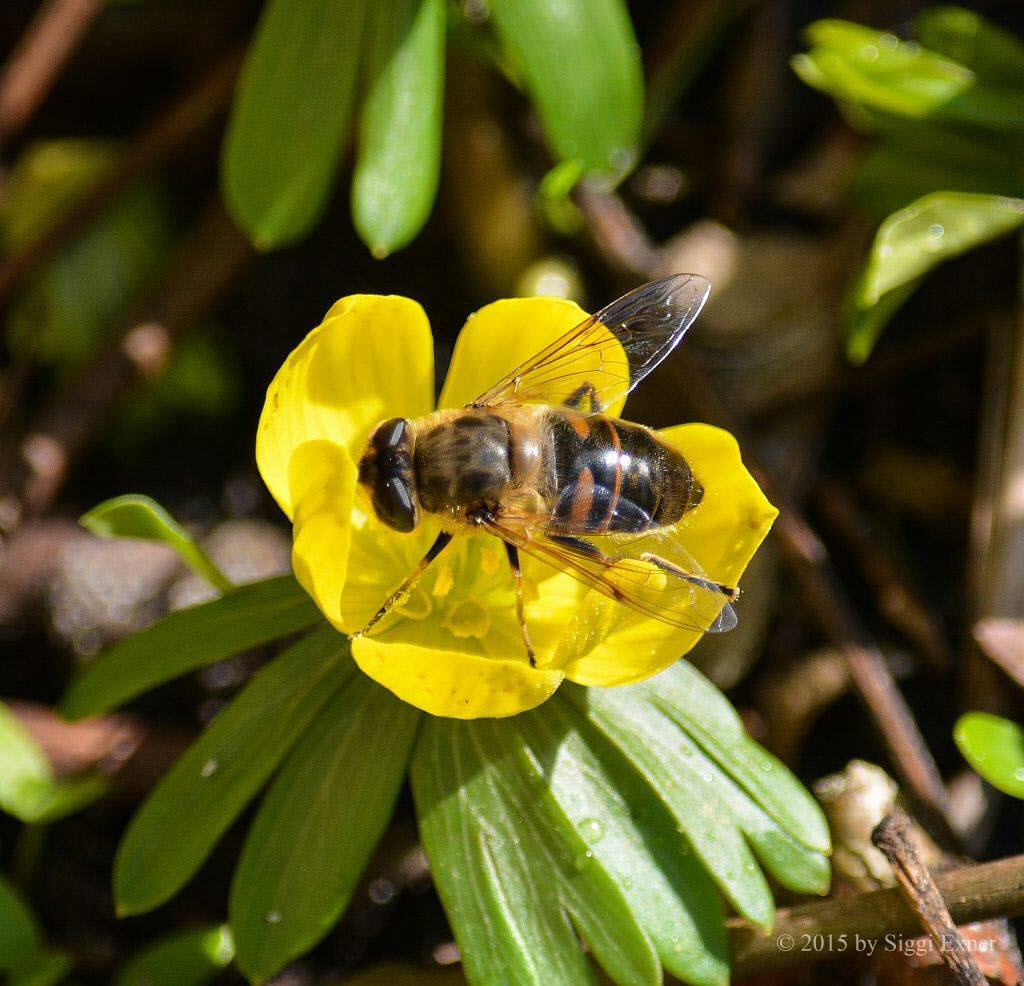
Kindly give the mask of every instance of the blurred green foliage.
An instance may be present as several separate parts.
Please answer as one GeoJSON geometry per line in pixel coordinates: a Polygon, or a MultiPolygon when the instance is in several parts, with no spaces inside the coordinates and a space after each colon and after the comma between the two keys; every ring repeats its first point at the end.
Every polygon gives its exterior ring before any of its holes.
{"type": "Polygon", "coordinates": [[[437,192],[441,153],[445,35],[499,61],[501,70],[524,88],[535,105],[554,157],[578,163],[580,173],[601,175],[613,183],[626,174],[635,162],[643,113],[643,85],[640,55],[624,0],[493,0],[489,7],[493,24],[469,24],[458,7],[436,0],[267,0],[241,77],[222,153],[222,182],[225,198],[235,218],[261,250],[284,246],[304,236],[320,218],[330,197],[353,119],[358,116],[351,207],[356,228],[375,256],[382,258],[412,241],[429,216],[437,192]]]}
{"type": "Polygon", "coordinates": [[[793,67],[804,81],[834,97],[851,125],[876,137],[879,144],[863,161],[850,189],[860,203],[877,214],[892,213],[881,226],[863,269],[850,290],[847,317],[847,354],[855,363],[866,360],[887,321],[931,269],[946,260],[1019,227],[1024,217],[1024,43],[984,19],[980,14],[952,6],[925,10],[913,21],[909,40],[844,21],[827,20],[814,23],[805,31],[810,50],[793,58],[793,67]]]}
{"type": "Polygon", "coordinates": [[[64,779],[56,779],[46,756],[7,707],[0,703],[0,762],[3,766],[0,776],[0,809],[27,823],[48,822],[75,812],[100,797],[106,789],[105,778],[96,774],[86,774],[80,777],[64,779]]]}
{"type": "MultiPolygon", "coordinates": [[[[161,270],[173,230],[165,200],[156,184],[148,182],[132,187],[119,201],[34,273],[8,314],[7,339],[12,354],[66,371],[81,367],[116,328],[116,319],[161,270]]],[[[96,140],[71,139],[33,144],[23,152],[12,169],[0,216],[0,232],[5,253],[14,252],[39,237],[110,168],[117,155],[116,145],[96,140]]]]}
{"type": "Polygon", "coordinates": [[[969,712],[958,720],[954,729],[954,739],[963,756],[982,777],[999,790],[1016,798],[1024,799],[1024,730],[1018,724],[996,715],[980,712],[969,712]]]}

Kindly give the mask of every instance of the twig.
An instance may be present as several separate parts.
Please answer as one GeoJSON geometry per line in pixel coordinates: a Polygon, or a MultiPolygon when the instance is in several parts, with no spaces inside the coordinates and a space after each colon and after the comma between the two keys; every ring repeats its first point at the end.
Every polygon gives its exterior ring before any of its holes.
{"type": "MultiPolygon", "coordinates": [[[[875,891],[777,911],[773,930],[768,936],[737,918],[728,920],[732,958],[733,980],[821,960],[840,954],[856,954],[860,943],[918,932],[920,919],[898,888],[875,891]]],[[[936,876],[935,883],[953,922],[962,925],[999,916],[1014,917],[1024,913],[1024,855],[954,870],[936,876]]]]}
{"type": "Polygon", "coordinates": [[[194,227],[177,260],[148,303],[126,323],[115,351],[104,351],[54,396],[30,427],[16,457],[0,477],[0,516],[8,530],[16,526],[25,515],[38,515],[53,503],[70,469],[127,388],[138,379],[157,375],[165,366],[175,340],[218,299],[254,252],[217,202],[210,206],[194,227]]]}
{"type": "Polygon", "coordinates": [[[216,117],[227,106],[241,62],[240,52],[234,52],[223,60],[198,86],[161,113],[153,123],[137,137],[128,149],[96,184],[53,225],[0,264],[0,305],[9,302],[14,290],[37,265],[67,244],[137,178],[160,164],[183,142],[216,117]]]}
{"type": "Polygon", "coordinates": [[[1017,683],[1019,687],[1024,688],[1024,619],[1003,619],[994,617],[978,621],[973,628],[974,639],[987,657],[1017,683]]]}
{"type": "Polygon", "coordinates": [[[66,62],[103,6],[102,0],[51,0],[40,7],[0,73],[0,143],[5,143],[18,134],[45,98],[66,62]]]}
{"type": "MultiPolygon", "coordinates": [[[[843,656],[857,690],[877,726],[906,789],[917,804],[920,818],[940,842],[953,849],[959,845],[948,819],[949,800],[941,775],[881,652],[864,627],[834,573],[827,549],[773,473],[755,459],[750,442],[742,442],[748,464],[766,495],[781,511],[773,531],[810,615],[843,656]]],[[[601,255],[612,268],[644,279],[666,275],[661,255],[640,224],[618,197],[589,186],[577,190],[577,200],[601,255]]],[[[703,420],[720,425],[739,437],[743,430],[716,391],[710,378],[691,351],[683,351],[673,357],[688,379],[685,397],[703,420]]]]}
{"type": "Polygon", "coordinates": [[[870,519],[847,488],[835,478],[818,483],[816,502],[825,519],[843,540],[854,555],[865,576],[874,589],[879,610],[894,626],[898,627],[909,641],[915,643],[934,671],[946,671],[950,664],[950,654],[938,623],[923,603],[909,587],[911,581],[909,573],[902,571],[898,561],[881,547],[870,519]]]}
{"type": "Polygon", "coordinates": [[[984,986],[986,980],[970,954],[927,867],[924,863],[909,819],[901,810],[897,809],[881,820],[872,834],[872,841],[886,856],[896,877],[898,887],[934,943],[942,959],[949,967],[955,981],[963,986],[984,986]]]}
{"type": "Polygon", "coordinates": [[[116,790],[130,797],[141,797],[148,793],[157,781],[180,756],[193,739],[188,733],[162,730],[134,715],[119,713],[99,717],[76,723],[68,723],[46,705],[15,699],[4,702],[47,757],[56,776],[62,778],[94,769],[109,777],[116,790]]]}

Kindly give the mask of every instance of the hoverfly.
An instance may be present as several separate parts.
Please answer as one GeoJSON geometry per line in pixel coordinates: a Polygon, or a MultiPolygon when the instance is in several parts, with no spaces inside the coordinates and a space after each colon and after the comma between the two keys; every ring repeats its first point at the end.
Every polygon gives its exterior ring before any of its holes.
{"type": "Polygon", "coordinates": [[[424,513],[439,518],[443,530],[419,564],[360,632],[368,633],[412,588],[428,566],[459,534],[489,532],[504,543],[516,592],[517,614],[528,658],[533,666],[534,653],[525,619],[520,550],[566,572],[593,589],[648,616],[681,628],[720,632],[737,625],[731,606],[739,590],[708,580],[672,528],[701,502],[705,491],[684,457],[648,429],[601,413],[632,390],[673,350],[700,312],[711,287],[700,275],[680,274],[638,288],[580,323],[461,409],[440,410],[416,419],[392,418],[374,429],[358,464],[358,481],[379,521],[399,532],[413,532],[424,513]]]}

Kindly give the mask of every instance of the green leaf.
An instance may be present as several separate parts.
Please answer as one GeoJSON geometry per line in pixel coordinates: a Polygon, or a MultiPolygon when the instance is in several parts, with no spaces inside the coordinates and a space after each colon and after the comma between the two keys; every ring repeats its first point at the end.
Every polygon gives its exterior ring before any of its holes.
{"type": "Polygon", "coordinates": [[[60,704],[61,714],[72,720],[101,714],[119,706],[147,690],[203,666],[307,628],[323,620],[318,608],[290,574],[240,587],[221,598],[171,614],[162,621],[115,644],[90,665],[71,686],[60,704]]]}
{"type": "Polygon", "coordinates": [[[1024,88],[1024,44],[1013,34],[991,23],[978,13],[960,7],[946,6],[925,9],[915,17],[913,23],[915,35],[925,47],[948,57],[971,69],[982,79],[996,86],[1024,88]]]}
{"type": "Polygon", "coordinates": [[[172,548],[187,565],[222,593],[232,590],[232,584],[193,539],[158,502],[149,497],[138,494],[128,494],[101,502],[80,518],[80,523],[93,534],[106,538],[127,538],[161,542],[172,548]]]}
{"type": "Polygon", "coordinates": [[[213,981],[233,959],[234,947],[228,927],[215,925],[175,932],[162,937],[142,949],[119,970],[113,980],[113,986],[202,986],[213,981]]]}
{"type": "Polygon", "coordinates": [[[580,159],[586,171],[604,173],[617,180],[631,169],[636,159],[643,112],[643,81],[639,50],[625,4],[620,0],[491,0],[490,9],[500,38],[521,72],[539,112],[545,132],[554,153],[562,160],[580,159]]]}
{"type": "Polygon", "coordinates": [[[570,705],[558,698],[515,720],[522,741],[530,747],[557,804],[597,860],[608,869],[625,897],[629,907],[654,944],[664,967],[676,977],[695,986],[719,986],[729,981],[728,948],[721,899],[717,889],[655,794],[605,740],[584,722],[570,705]]]}
{"type": "Polygon", "coordinates": [[[680,661],[657,678],[657,685],[653,680],[638,685],[634,691],[667,715],[695,741],[784,831],[810,849],[825,853],[831,852],[831,841],[825,816],[817,802],[782,763],[749,737],[737,712],[721,692],[689,662],[680,661]]]}
{"type": "Polygon", "coordinates": [[[27,958],[18,968],[12,970],[5,982],[7,986],[54,986],[65,979],[72,969],[72,961],[68,955],[58,950],[44,949],[27,958]]]}
{"type": "Polygon", "coordinates": [[[1024,729],[1014,722],[992,714],[980,712],[969,712],[960,717],[954,728],[954,739],[961,753],[978,774],[999,790],[1018,799],[1024,799],[1024,729]]]}
{"type": "Polygon", "coordinates": [[[807,84],[827,92],[838,100],[874,110],[915,119],[927,118],[959,125],[1018,133],[1024,129],[1024,93],[993,89],[982,82],[969,68],[912,42],[900,41],[895,35],[839,20],[822,20],[814,23],[804,31],[812,49],[792,59],[792,67],[807,84]]]}
{"type": "Polygon", "coordinates": [[[445,0],[397,0],[378,4],[370,14],[366,57],[368,84],[361,115],[358,153],[353,177],[352,208],[356,229],[375,257],[382,258],[408,244],[415,237],[428,218],[437,193],[441,156],[445,26],[445,0]]]}
{"type": "Polygon", "coordinates": [[[578,932],[598,962],[614,982],[629,986],[661,982],[656,953],[634,918],[616,881],[560,810],[537,763],[524,744],[513,719],[462,721],[426,718],[413,760],[412,778],[421,832],[432,872],[457,939],[469,981],[481,983],[596,983],[577,940],[578,932]]]}
{"type": "Polygon", "coordinates": [[[681,662],[648,683],[613,689],[565,688],[565,695],[589,721],[609,739],[655,791],[716,883],[742,915],[765,929],[771,926],[774,910],[769,887],[750,850],[782,885],[801,892],[826,892],[830,871],[823,851],[829,843],[819,812],[786,769],[747,737],[727,702],[692,668],[681,662]]]}
{"type": "Polygon", "coordinates": [[[271,249],[298,240],[317,222],[327,203],[351,119],[360,53],[363,47],[367,0],[267,0],[244,66],[228,126],[222,156],[222,186],[228,208],[259,249],[271,249]]]}
{"type": "Polygon", "coordinates": [[[869,358],[880,335],[894,314],[915,291],[923,278],[918,278],[884,293],[875,304],[865,308],[858,305],[855,300],[858,292],[857,284],[862,282],[863,274],[854,287],[853,295],[846,307],[846,355],[852,364],[861,365],[869,358]]]}
{"type": "Polygon", "coordinates": [[[959,64],[912,43],[900,41],[895,35],[841,20],[820,20],[805,29],[805,36],[812,49],[808,54],[796,56],[792,66],[805,82],[838,98],[899,115],[922,117],[935,112],[969,89],[974,81],[973,73],[959,64]]]}
{"type": "Polygon", "coordinates": [[[858,307],[866,309],[878,303],[885,294],[910,283],[944,261],[1009,232],[1024,223],[1024,200],[992,195],[951,192],[938,192],[926,196],[889,217],[878,229],[856,299],[858,307]]]}
{"type": "Polygon", "coordinates": [[[3,765],[0,775],[0,809],[27,823],[47,822],[73,813],[100,797],[106,789],[106,780],[98,775],[90,774],[59,780],[54,777],[49,761],[8,708],[0,702],[0,761],[3,765]]]}
{"type": "Polygon", "coordinates": [[[34,915],[13,885],[0,875],[0,972],[10,971],[39,950],[42,945],[42,934],[34,915]]]}
{"type": "Polygon", "coordinates": [[[229,913],[237,944],[239,968],[254,982],[265,982],[293,959],[305,953],[330,930],[349,901],[369,857],[389,821],[404,775],[421,712],[398,699],[363,675],[358,675],[335,694],[291,751],[262,804],[248,836],[232,882],[229,913]]]}
{"type": "Polygon", "coordinates": [[[120,915],[136,914],[152,909],[173,896],[201,866],[220,837],[260,788],[313,718],[352,671],[347,639],[326,626],[308,635],[256,674],[237,698],[218,716],[161,781],[132,819],[118,848],[114,869],[114,895],[120,915]]]}

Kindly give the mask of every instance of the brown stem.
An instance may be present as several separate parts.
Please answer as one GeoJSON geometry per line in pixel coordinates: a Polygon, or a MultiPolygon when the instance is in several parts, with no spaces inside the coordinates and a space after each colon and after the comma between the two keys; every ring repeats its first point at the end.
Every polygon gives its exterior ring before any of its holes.
{"type": "MultiPolygon", "coordinates": [[[[729,920],[733,980],[826,959],[838,954],[867,954],[863,943],[878,942],[878,949],[884,949],[885,937],[917,934],[921,919],[895,887],[776,911],[774,930],[768,936],[737,918],[729,920]]],[[[954,870],[936,876],[935,883],[953,922],[962,925],[999,916],[1013,917],[1024,913],[1024,855],[954,870]]]]}
{"type": "Polygon", "coordinates": [[[218,201],[211,205],[196,224],[169,273],[148,302],[124,327],[115,350],[102,352],[51,399],[29,429],[15,459],[0,478],[0,517],[8,529],[15,527],[24,516],[41,514],[53,503],[66,478],[71,464],[77,459],[128,387],[139,379],[156,375],[166,364],[175,340],[213,305],[253,254],[249,243],[228,218],[218,201]]]}
{"type": "MultiPolygon", "coordinates": [[[[949,799],[941,775],[882,654],[863,625],[834,573],[827,549],[773,473],[755,459],[752,442],[742,440],[743,429],[718,394],[710,378],[691,351],[683,350],[673,357],[684,370],[689,384],[684,394],[696,413],[705,421],[721,425],[740,439],[748,465],[768,498],[781,510],[773,532],[809,613],[845,659],[855,687],[878,728],[909,795],[917,802],[919,817],[940,842],[952,849],[959,846],[948,820],[949,799]]],[[[577,200],[599,252],[612,269],[648,279],[673,273],[663,269],[664,259],[637,219],[617,196],[586,186],[577,189],[577,200]]]]}
{"type": "Polygon", "coordinates": [[[935,671],[946,671],[950,664],[950,655],[941,630],[933,615],[909,587],[911,581],[909,573],[903,571],[895,558],[881,547],[870,519],[844,484],[832,479],[818,484],[816,503],[824,518],[851,550],[866,578],[874,590],[879,611],[915,645],[935,671]]]}
{"type": "Polygon", "coordinates": [[[51,0],[41,6],[0,72],[0,144],[5,143],[18,134],[46,97],[64,65],[103,6],[102,0],[51,0]]]}
{"type": "Polygon", "coordinates": [[[872,834],[872,841],[886,856],[896,877],[899,890],[917,915],[921,925],[933,941],[941,957],[960,986],[984,986],[987,981],[975,962],[954,922],[938,889],[924,862],[909,818],[898,809],[882,819],[872,834]]]}

